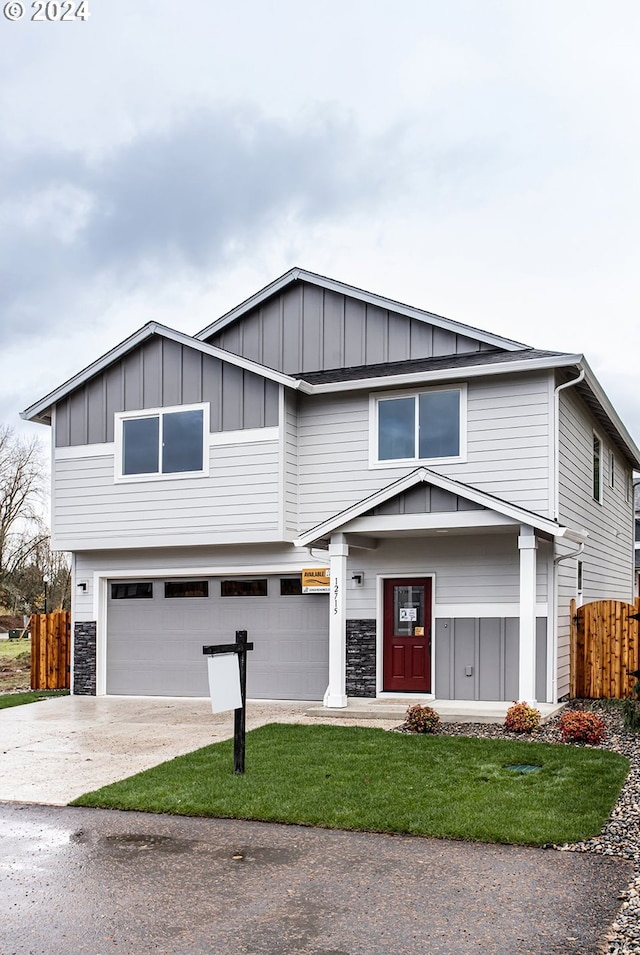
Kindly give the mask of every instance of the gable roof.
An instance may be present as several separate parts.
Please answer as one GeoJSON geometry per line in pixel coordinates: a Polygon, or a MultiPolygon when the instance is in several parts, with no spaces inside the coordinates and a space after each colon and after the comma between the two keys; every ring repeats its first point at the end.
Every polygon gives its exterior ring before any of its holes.
{"type": "Polygon", "coordinates": [[[397,301],[300,268],[294,267],[216,320],[194,336],[200,340],[204,340],[221,331],[267,300],[298,281],[302,281],[358,300],[455,333],[471,337],[492,346],[510,351],[530,347],[521,343],[444,317],[397,301]]]}
{"type": "Polygon", "coordinates": [[[418,468],[413,471],[317,525],[298,537],[294,542],[294,546],[309,546],[329,536],[340,529],[348,533],[348,524],[374,508],[422,482],[427,483],[493,511],[510,519],[515,523],[528,525],[545,534],[579,543],[585,542],[589,532],[583,529],[572,529],[519,506],[455,480],[444,476],[427,468],[418,468]]]}
{"type": "Polygon", "coordinates": [[[20,413],[20,417],[26,420],[47,424],[51,424],[51,407],[73,391],[120,360],[153,336],[165,338],[256,374],[260,376],[294,389],[298,389],[301,383],[296,379],[255,362],[200,341],[186,334],[151,321],[47,395],[20,413]]]}

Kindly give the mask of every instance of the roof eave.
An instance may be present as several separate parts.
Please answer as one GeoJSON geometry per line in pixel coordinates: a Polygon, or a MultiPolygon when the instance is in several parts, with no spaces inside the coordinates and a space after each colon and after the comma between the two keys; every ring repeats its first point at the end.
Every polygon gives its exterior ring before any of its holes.
{"type": "Polygon", "coordinates": [[[570,367],[581,364],[582,356],[575,354],[528,359],[498,364],[487,364],[402,374],[314,384],[308,383],[301,377],[301,392],[309,395],[377,388],[386,388],[407,386],[432,382],[449,381],[500,374],[518,373],[524,371],[549,370],[561,367],[570,367]]]}
{"type": "Polygon", "coordinates": [[[118,361],[135,348],[154,335],[166,338],[283,385],[294,390],[300,390],[300,381],[282,373],[245,358],[198,340],[186,334],[154,322],[150,322],[44,397],[20,413],[21,419],[46,424],[51,424],[50,409],[69,394],[118,361]]]}

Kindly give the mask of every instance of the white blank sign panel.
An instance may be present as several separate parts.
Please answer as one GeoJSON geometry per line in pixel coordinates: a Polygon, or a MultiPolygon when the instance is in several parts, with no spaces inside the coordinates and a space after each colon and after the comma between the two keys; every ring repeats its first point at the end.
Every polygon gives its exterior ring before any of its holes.
{"type": "Polygon", "coordinates": [[[207,657],[208,673],[212,712],[217,713],[242,707],[238,653],[226,653],[207,657]]]}

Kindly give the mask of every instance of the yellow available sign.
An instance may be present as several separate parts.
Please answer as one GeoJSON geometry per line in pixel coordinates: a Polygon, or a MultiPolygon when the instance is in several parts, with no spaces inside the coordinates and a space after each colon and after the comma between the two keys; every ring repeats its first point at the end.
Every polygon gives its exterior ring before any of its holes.
{"type": "Polygon", "coordinates": [[[330,593],[330,568],[307,568],[302,570],[302,594],[317,593],[330,593]]]}

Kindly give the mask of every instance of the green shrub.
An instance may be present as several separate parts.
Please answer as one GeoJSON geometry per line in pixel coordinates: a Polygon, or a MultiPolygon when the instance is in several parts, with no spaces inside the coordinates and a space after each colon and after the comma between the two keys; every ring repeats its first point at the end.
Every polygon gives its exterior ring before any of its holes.
{"type": "Polygon", "coordinates": [[[437,712],[431,707],[417,704],[408,708],[406,716],[405,725],[411,731],[417,733],[434,733],[440,722],[440,718],[437,712]]]}
{"type": "Polygon", "coordinates": [[[594,713],[577,710],[569,710],[562,714],[559,721],[559,727],[563,742],[568,743],[587,743],[593,745],[601,744],[605,736],[605,725],[601,718],[594,713]]]}
{"type": "Polygon", "coordinates": [[[624,727],[628,732],[636,733],[640,732],[640,700],[628,698],[623,700],[622,705],[622,711],[624,727]]]}
{"type": "Polygon", "coordinates": [[[537,729],[540,725],[541,715],[539,711],[524,701],[518,702],[514,701],[513,705],[508,710],[505,719],[504,725],[505,729],[511,732],[522,733],[530,733],[537,729]]]}

